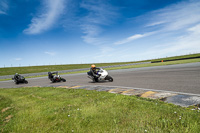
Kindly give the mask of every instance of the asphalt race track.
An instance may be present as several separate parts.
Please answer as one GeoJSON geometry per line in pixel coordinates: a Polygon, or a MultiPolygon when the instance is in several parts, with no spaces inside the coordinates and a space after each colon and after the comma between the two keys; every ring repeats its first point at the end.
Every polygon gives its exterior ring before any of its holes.
{"type": "Polygon", "coordinates": [[[138,88],[151,89],[158,90],[171,91],[185,93],[190,93],[199,95],[200,93],[200,62],[196,63],[184,64],[173,65],[163,66],[152,67],[140,68],[129,69],[113,70],[108,71],[111,76],[113,77],[114,81],[112,82],[102,82],[94,83],[88,78],[87,77],[86,73],[77,74],[61,75],[68,81],[64,82],[56,83],[51,83],[49,79],[46,77],[27,79],[29,82],[29,84],[21,84],[17,85],[12,81],[1,81],[0,84],[0,88],[11,88],[31,86],[50,86],[53,84],[66,86],[79,85],[88,85],[109,86],[128,87],[138,88]]]}

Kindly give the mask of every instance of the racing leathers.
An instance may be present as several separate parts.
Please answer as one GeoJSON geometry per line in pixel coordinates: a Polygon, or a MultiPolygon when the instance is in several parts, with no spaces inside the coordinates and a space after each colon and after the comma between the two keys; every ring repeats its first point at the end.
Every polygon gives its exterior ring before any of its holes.
{"type": "Polygon", "coordinates": [[[92,68],[91,66],[89,73],[88,71],[88,75],[92,76],[94,78],[98,78],[99,76],[97,73],[100,68],[94,67],[96,68],[92,68]]]}

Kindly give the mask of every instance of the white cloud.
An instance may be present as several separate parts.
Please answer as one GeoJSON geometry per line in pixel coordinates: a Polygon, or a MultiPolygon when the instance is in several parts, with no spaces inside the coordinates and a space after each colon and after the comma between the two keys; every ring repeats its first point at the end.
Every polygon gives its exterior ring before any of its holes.
{"type": "Polygon", "coordinates": [[[155,33],[151,32],[150,33],[140,34],[136,34],[127,38],[124,39],[120,41],[114,43],[115,45],[119,45],[128,43],[134,40],[146,37],[151,35],[155,33]]]}
{"type": "Polygon", "coordinates": [[[43,52],[46,54],[52,56],[56,55],[56,53],[55,52],[51,52],[45,51],[47,52],[43,52]]]}
{"type": "Polygon", "coordinates": [[[7,14],[5,12],[0,10],[0,14],[7,14]]]}
{"type": "Polygon", "coordinates": [[[110,5],[105,3],[106,2],[102,2],[98,1],[99,2],[85,2],[81,3],[80,7],[87,9],[89,12],[87,16],[85,18],[84,16],[84,21],[88,23],[94,24],[98,24],[107,25],[111,23],[112,23],[112,19],[116,19],[114,18],[117,17],[117,13],[115,11],[116,9],[110,5]]]}
{"type": "Polygon", "coordinates": [[[151,58],[154,58],[163,57],[171,55],[171,56],[178,55],[182,55],[192,53],[199,53],[200,51],[200,23],[196,25],[187,29],[187,33],[186,31],[185,35],[179,36],[176,37],[175,41],[171,41],[170,43],[163,43],[163,45],[155,45],[155,46],[151,48],[146,50],[147,51],[143,51],[142,55],[138,55],[141,56],[146,56],[151,57],[152,55],[155,56],[151,58]]]}
{"type": "Polygon", "coordinates": [[[0,3],[0,14],[7,14],[6,11],[7,11],[9,7],[8,6],[7,0],[1,0],[0,3]]]}
{"type": "Polygon", "coordinates": [[[38,34],[47,30],[53,27],[56,22],[56,21],[63,12],[64,11],[64,7],[65,1],[63,0],[44,0],[44,6],[42,11],[40,12],[38,16],[32,18],[31,23],[28,28],[24,30],[24,33],[29,34],[38,34]]]}
{"type": "Polygon", "coordinates": [[[147,28],[152,27],[150,28],[155,28],[156,30],[152,32],[144,34],[137,34],[122,40],[114,43],[116,45],[118,45],[128,43],[134,40],[148,36],[157,34],[157,36],[159,36],[167,33],[170,34],[178,34],[178,32],[180,32],[179,34],[184,34],[185,30],[187,30],[187,28],[200,22],[200,1],[196,0],[189,0],[191,1],[177,3],[158,10],[153,11],[141,16],[137,17],[136,19],[140,20],[144,20],[147,22],[143,28],[147,28]]]}
{"type": "Polygon", "coordinates": [[[13,60],[17,61],[21,61],[23,59],[21,58],[16,58],[13,60]]]}
{"type": "Polygon", "coordinates": [[[141,17],[146,18],[150,18],[150,22],[146,25],[149,26],[159,26],[163,29],[161,30],[170,31],[179,30],[190,26],[199,22],[200,22],[200,1],[196,0],[189,0],[191,1],[181,2],[177,4],[174,4],[170,6],[166,7],[162,9],[151,12],[141,17]]]}
{"type": "Polygon", "coordinates": [[[87,43],[95,45],[99,45],[104,43],[103,39],[98,37],[101,32],[102,34],[103,28],[100,27],[103,25],[107,25],[111,24],[113,20],[117,17],[117,15],[114,8],[110,5],[102,2],[100,1],[96,1],[98,2],[83,2],[79,5],[83,8],[87,10],[88,10],[88,14],[80,20],[82,22],[81,25],[80,24],[82,31],[83,29],[84,36],[82,36],[83,40],[87,43]]]}
{"type": "Polygon", "coordinates": [[[166,23],[163,21],[159,21],[157,22],[153,22],[149,24],[147,24],[147,27],[151,26],[155,26],[166,23]]]}
{"type": "Polygon", "coordinates": [[[194,34],[200,34],[200,24],[199,24],[195,25],[195,26],[188,29],[188,31],[193,33],[194,34]]]}
{"type": "Polygon", "coordinates": [[[146,14],[133,19],[131,20],[136,20],[136,22],[143,20],[140,22],[147,22],[143,26],[139,26],[135,29],[138,31],[141,30],[144,34],[138,33],[114,43],[116,45],[120,48],[124,46],[120,44],[133,43],[133,41],[137,39],[142,39],[137,41],[134,46],[140,44],[137,49],[133,49],[133,47],[128,49],[124,53],[129,55],[129,57],[126,57],[131,59],[137,55],[136,59],[137,58],[147,59],[154,58],[158,58],[162,57],[171,56],[182,55],[192,53],[199,53],[200,51],[200,0],[189,0],[188,1],[180,2],[178,3],[146,14]],[[143,38],[148,36],[148,38],[143,38]],[[143,49],[141,50],[141,46],[143,49]]]}
{"type": "Polygon", "coordinates": [[[116,50],[112,47],[108,46],[103,45],[105,46],[100,46],[98,50],[100,51],[96,54],[96,56],[92,57],[96,60],[97,59],[109,58],[107,57],[113,56],[113,51],[116,50]]]}
{"type": "Polygon", "coordinates": [[[99,38],[97,37],[101,31],[101,28],[97,26],[93,25],[89,25],[88,24],[84,25],[81,25],[81,27],[83,31],[83,33],[86,35],[82,36],[82,37],[85,42],[91,44],[95,45],[99,45],[101,42],[99,38]]]}
{"type": "MultiPolygon", "coordinates": [[[[191,52],[200,52],[200,5],[200,1],[196,0],[192,0],[185,2],[181,2],[165,8],[152,12],[148,14],[148,18],[151,18],[150,22],[146,25],[154,27],[159,27],[159,29],[157,32],[160,34],[156,34],[159,36],[167,33],[169,35],[165,37],[169,40],[166,44],[163,40],[163,45],[161,45],[159,49],[155,48],[155,50],[152,49],[150,53],[156,55],[160,55],[175,54],[187,54],[191,52]]],[[[146,15],[142,17],[147,17],[146,15]]]]}

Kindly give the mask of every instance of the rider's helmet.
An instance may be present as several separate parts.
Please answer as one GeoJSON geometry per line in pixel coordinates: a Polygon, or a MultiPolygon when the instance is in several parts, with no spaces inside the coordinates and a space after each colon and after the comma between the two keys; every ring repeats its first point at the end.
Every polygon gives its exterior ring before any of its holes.
{"type": "Polygon", "coordinates": [[[18,76],[20,74],[17,73],[14,75],[18,76]]]}
{"type": "Polygon", "coordinates": [[[90,66],[92,67],[90,68],[95,69],[96,66],[94,64],[90,66]]]}

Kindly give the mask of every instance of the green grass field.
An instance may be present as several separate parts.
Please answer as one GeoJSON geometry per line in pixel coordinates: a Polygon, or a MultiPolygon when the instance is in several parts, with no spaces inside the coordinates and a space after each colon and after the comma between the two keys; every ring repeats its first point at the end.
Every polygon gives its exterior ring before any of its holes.
{"type": "Polygon", "coordinates": [[[161,61],[164,60],[162,61],[174,60],[179,59],[190,58],[194,58],[199,57],[200,59],[200,53],[196,54],[192,54],[179,56],[169,57],[157,59],[150,60],[153,62],[157,61],[161,61]]]}
{"type": "MultiPolygon", "coordinates": [[[[91,66],[91,64],[74,64],[70,65],[57,65],[43,66],[39,66],[23,67],[12,67],[4,68],[0,68],[0,76],[7,75],[14,75],[16,72],[21,74],[32,73],[46,72],[53,71],[68,70],[77,69],[86,68],[90,68],[91,66]]],[[[121,64],[125,64],[136,63],[134,62],[121,62],[119,63],[104,63],[96,64],[96,66],[100,67],[104,66],[117,65],[121,64]]]]}
{"type": "Polygon", "coordinates": [[[11,132],[20,133],[38,132],[42,133],[51,132],[62,133],[71,132],[86,133],[119,132],[117,133],[126,132],[137,132],[141,133],[148,132],[165,133],[163,132],[177,133],[181,133],[185,132],[190,133],[196,133],[200,131],[200,114],[199,110],[192,110],[188,108],[184,108],[170,104],[168,104],[158,100],[153,100],[141,98],[134,96],[127,96],[105,92],[58,88],[36,88],[27,88],[5,89],[0,89],[0,132],[3,133],[11,132]]]}
{"type": "Polygon", "coordinates": [[[200,58],[196,58],[198,59],[194,59],[182,60],[175,61],[165,62],[160,62],[156,63],[144,64],[135,65],[125,66],[120,67],[106,68],[106,70],[112,70],[119,69],[123,69],[136,68],[145,67],[160,66],[169,65],[182,64],[191,63],[200,62],[200,58]]]}

